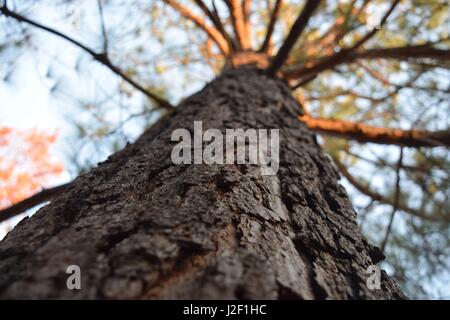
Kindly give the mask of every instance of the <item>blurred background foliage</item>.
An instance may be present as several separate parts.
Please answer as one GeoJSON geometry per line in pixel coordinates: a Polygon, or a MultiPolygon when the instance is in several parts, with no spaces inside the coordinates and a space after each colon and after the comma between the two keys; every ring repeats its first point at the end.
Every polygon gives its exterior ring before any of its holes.
{"type": "MultiPolygon", "coordinates": [[[[411,298],[450,298],[450,178],[450,160],[447,147],[415,148],[357,142],[323,135],[319,140],[326,152],[333,158],[344,177],[343,182],[352,197],[362,231],[373,243],[382,247],[387,257],[383,267],[396,278],[411,298]]],[[[9,0],[8,5],[11,10],[63,32],[98,52],[107,52],[110,60],[128,76],[138,80],[149,90],[175,103],[199,89],[221,71],[225,63],[223,57],[205,33],[162,1],[156,0],[9,0]]],[[[134,139],[165,113],[143,94],[109,71],[84,52],[64,41],[35,28],[0,15],[0,76],[5,85],[25,73],[17,71],[26,56],[31,56],[62,120],[61,126],[69,129],[58,146],[63,151],[66,170],[72,178],[93,166],[134,139]]],[[[425,59],[384,59],[354,60],[322,72],[293,92],[309,114],[327,119],[341,119],[379,126],[407,129],[447,130],[449,125],[450,62],[425,59]]],[[[391,0],[328,0],[323,2],[291,54],[288,67],[318,61],[359,40],[367,32],[369,16],[388,10],[391,0]]],[[[364,46],[368,48],[378,48],[433,44],[437,48],[450,49],[450,3],[445,0],[402,0],[385,25],[364,46]]],[[[275,0],[254,0],[251,7],[252,39],[257,45],[262,44],[275,0]]],[[[281,45],[304,2],[291,0],[283,2],[272,45],[274,52],[281,45]]],[[[230,18],[223,1],[215,1],[217,12],[230,30],[230,18]]],[[[202,14],[192,1],[181,1],[198,15],[202,14]]],[[[8,107],[0,96],[0,109],[8,107]]],[[[213,1],[204,1],[211,7],[213,1]]]]}

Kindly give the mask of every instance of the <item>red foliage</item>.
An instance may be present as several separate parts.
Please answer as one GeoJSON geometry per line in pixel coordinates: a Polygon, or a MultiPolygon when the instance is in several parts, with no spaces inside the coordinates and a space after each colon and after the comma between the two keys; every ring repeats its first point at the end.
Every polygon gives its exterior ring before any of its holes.
{"type": "Polygon", "coordinates": [[[52,179],[60,175],[63,171],[63,165],[52,157],[50,153],[50,146],[55,143],[58,133],[49,134],[36,129],[24,130],[0,126],[0,208],[7,207],[24,199],[50,184],[52,179]]]}

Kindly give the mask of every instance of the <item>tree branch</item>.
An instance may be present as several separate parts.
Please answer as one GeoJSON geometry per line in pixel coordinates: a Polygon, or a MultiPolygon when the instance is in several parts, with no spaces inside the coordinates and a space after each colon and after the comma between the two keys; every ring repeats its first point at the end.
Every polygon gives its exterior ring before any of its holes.
{"type": "MultiPolygon", "coordinates": [[[[379,29],[375,28],[358,41],[352,46],[348,48],[343,49],[337,53],[320,61],[320,62],[315,65],[311,67],[302,68],[288,72],[285,75],[287,79],[297,78],[304,75],[308,75],[316,73],[332,68],[337,65],[345,61],[348,56],[359,48],[377,33],[379,29]]],[[[394,1],[380,22],[380,29],[385,23],[398,4],[400,0],[394,0],[394,1]]]]}
{"type": "Polygon", "coordinates": [[[233,41],[230,36],[226,31],[224,26],[216,10],[212,11],[208,8],[208,6],[202,1],[204,0],[194,0],[197,5],[204,13],[214,25],[216,28],[222,35],[228,43],[228,47],[231,49],[236,49],[233,41]]]}
{"type": "Polygon", "coordinates": [[[244,11],[241,4],[239,0],[224,0],[230,12],[230,16],[239,46],[244,50],[247,50],[251,49],[251,43],[250,38],[246,31],[244,15],[244,11]]]}
{"type": "Polygon", "coordinates": [[[286,79],[294,79],[315,74],[316,74],[327,69],[331,69],[340,64],[353,62],[362,59],[370,60],[379,58],[386,59],[393,59],[402,60],[423,58],[432,59],[440,61],[450,61],[450,50],[434,48],[427,45],[419,45],[417,46],[396,47],[390,48],[379,48],[357,51],[344,55],[335,54],[335,60],[331,60],[330,58],[326,58],[320,62],[310,67],[302,67],[289,70],[284,73],[286,79]]]}
{"type": "Polygon", "coordinates": [[[354,44],[351,48],[347,49],[351,52],[355,51],[356,50],[375,35],[381,28],[381,26],[383,26],[398,4],[399,4],[400,0],[394,0],[391,6],[385,14],[380,22],[379,27],[380,28],[373,28],[372,31],[367,34],[361,39],[354,44]]]}
{"type": "Polygon", "coordinates": [[[251,0],[242,0],[242,6],[244,21],[245,32],[247,40],[249,43],[249,48],[251,48],[251,41],[252,39],[251,34],[252,32],[250,20],[251,10],[251,0]]]}
{"type": "MultiPolygon", "coordinates": [[[[386,166],[390,168],[396,168],[396,164],[395,163],[391,163],[385,160],[378,157],[376,157],[376,160],[365,157],[359,154],[354,153],[347,150],[343,150],[346,154],[359,160],[369,163],[378,167],[382,167],[386,166]]],[[[406,171],[410,171],[424,173],[429,173],[429,172],[428,168],[409,165],[402,164],[401,170],[402,169],[406,171]]]]}
{"type": "Polygon", "coordinates": [[[213,27],[207,24],[204,19],[198,16],[191,10],[187,7],[181,4],[175,0],[164,0],[165,4],[166,3],[179,13],[185,18],[191,21],[201,29],[206,32],[209,37],[215,42],[220,50],[225,57],[230,53],[230,49],[226,40],[223,36],[220,31],[213,27]]]}
{"type": "Polygon", "coordinates": [[[403,153],[403,147],[400,148],[400,153],[396,169],[396,181],[395,188],[394,201],[388,225],[385,236],[381,244],[380,248],[381,252],[385,253],[385,248],[390,234],[394,218],[398,208],[400,193],[400,173],[402,165],[403,153]]]}
{"type": "Polygon", "coordinates": [[[277,21],[280,13],[283,2],[283,0],[276,0],[267,29],[266,35],[263,43],[259,51],[265,53],[269,53],[269,51],[272,35],[277,21]]]}
{"type": "Polygon", "coordinates": [[[335,60],[327,58],[310,67],[303,66],[299,68],[295,68],[284,72],[285,78],[291,80],[307,76],[315,75],[325,70],[333,68],[340,64],[349,63],[362,59],[367,59],[367,60],[380,58],[385,59],[393,59],[402,60],[424,58],[432,59],[440,61],[450,61],[450,50],[434,48],[426,45],[420,45],[418,46],[412,46],[388,48],[378,48],[358,51],[344,55],[337,54],[333,56],[335,60]]]}
{"type": "MultiPolygon", "coordinates": [[[[348,33],[356,28],[356,26],[350,26],[348,22],[350,18],[352,12],[356,4],[357,0],[352,0],[346,13],[341,15],[336,18],[334,25],[330,26],[326,32],[320,38],[310,41],[306,42],[302,47],[304,51],[308,53],[308,56],[316,56],[321,54],[324,55],[329,55],[334,53],[334,49],[339,43],[342,38],[348,33]]],[[[361,10],[362,8],[358,9],[361,10]]]]}
{"type": "Polygon", "coordinates": [[[299,117],[311,130],[329,135],[337,136],[358,141],[364,143],[391,144],[409,147],[430,147],[443,146],[450,147],[450,130],[433,132],[418,130],[404,130],[391,128],[377,127],[359,123],[341,120],[318,118],[314,118],[308,115],[299,117]]]}
{"type": "Polygon", "coordinates": [[[71,184],[69,183],[47,189],[44,189],[30,197],[4,209],[0,210],[0,223],[7,220],[12,218],[40,204],[50,200],[55,197],[63,193],[68,187],[71,184]]]}
{"type": "Polygon", "coordinates": [[[97,53],[92,49],[91,49],[80,42],[56,30],[29,19],[17,13],[10,11],[6,6],[0,7],[0,12],[7,17],[12,18],[20,22],[28,24],[33,26],[39,29],[46,31],[67,41],[71,43],[86,52],[93,57],[94,60],[98,61],[135,88],[144,94],[149,98],[157,103],[161,107],[170,110],[174,108],[169,102],[154,94],[149,91],[139,84],[134,80],[126,75],[116,66],[112,64],[108,57],[105,53],[97,53]]]}
{"type": "MultiPolygon", "coordinates": [[[[334,162],[343,176],[360,192],[371,198],[371,199],[380,203],[392,206],[394,205],[394,200],[387,198],[380,194],[372,190],[368,187],[362,184],[358,179],[351,175],[345,166],[337,159],[333,157],[334,162]]],[[[441,222],[443,218],[432,216],[426,215],[422,212],[408,207],[400,202],[397,207],[397,208],[413,216],[424,219],[430,221],[437,222],[441,222]]]]}
{"type": "Polygon", "coordinates": [[[373,49],[355,52],[347,57],[347,61],[353,61],[359,59],[370,59],[383,58],[400,59],[398,60],[407,59],[426,58],[433,59],[441,61],[450,61],[450,50],[440,49],[431,47],[427,45],[420,45],[418,46],[411,46],[401,47],[385,48],[373,49]]]}
{"type": "Polygon", "coordinates": [[[99,12],[100,19],[100,23],[103,39],[103,52],[106,53],[108,52],[108,42],[106,30],[106,27],[104,19],[102,2],[101,1],[103,0],[97,0],[97,4],[99,12]]]}
{"type": "MultiPolygon", "coordinates": [[[[406,82],[402,84],[398,84],[390,82],[389,80],[382,75],[380,71],[371,68],[361,62],[356,63],[363,68],[370,76],[381,83],[388,88],[390,86],[396,88],[393,93],[397,92],[405,88],[409,88],[417,90],[425,91],[429,91],[442,93],[446,93],[446,94],[450,93],[450,88],[446,89],[442,89],[434,87],[426,86],[420,86],[414,83],[416,80],[423,75],[423,73],[419,73],[411,79],[406,82]]],[[[424,66],[424,69],[430,68],[428,66],[424,66]]],[[[423,70],[424,73],[428,70],[423,70]]]]}
{"type": "Polygon", "coordinates": [[[288,35],[283,44],[279,50],[277,54],[273,59],[267,71],[269,75],[274,76],[282,66],[288,58],[289,54],[292,49],[308,23],[309,20],[320,3],[320,0],[308,0],[305,5],[301,13],[296,20],[293,25],[288,35]]]}

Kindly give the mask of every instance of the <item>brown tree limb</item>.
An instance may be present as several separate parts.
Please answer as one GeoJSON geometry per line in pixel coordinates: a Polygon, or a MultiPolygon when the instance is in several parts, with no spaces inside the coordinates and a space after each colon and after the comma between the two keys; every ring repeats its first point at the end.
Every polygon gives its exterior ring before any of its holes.
{"type": "Polygon", "coordinates": [[[280,13],[283,2],[283,0],[276,0],[274,7],[272,11],[269,23],[267,29],[265,38],[263,43],[259,51],[265,53],[269,53],[270,45],[272,37],[273,32],[280,13]]]}
{"type": "Polygon", "coordinates": [[[388,87],[392,85],[390,81],[383,75],[377,70],[375,70],[369,67],[363,63],[359,61],[358,63],[357,61],[357,65],[361,67],[373,78],[377,80],[381,83],[386,87],[388,87]]]}
{"type": "MultiPolygon", "coordinates": [[[[362,38],[349,48],[345,48],[333,55],[329,57],[323,59],[318,63],[311,67],[305,67],[297,68],[291,71],[286,73],[286,78],[289,79],[297,78],[304,75],[309,75],[323,71],[332,68],[346,60],[348,56],[354,52],[377,33],[379,29],[374,28],[373,30],[368,33],[362,38]]],[[[400,0],[394,0],[391,6],[385,14],[380,22],[380,29],[385,23],[398,4],[400,0]]]]}
{"type": "Polygon", "coordinates": [[[207,24],[203,18],[195,14],[192,10],[175,0],[164,0],[165,4],[166,3],[179,13],[185,18],[191,21],[201,29],[206,32],[209,37],[216,43],[220,51],[226,56],[229,54],[230,50],[228,43],[219,30],[207,24]]]}
{"type": "Polygon", "coordinates": [[[396,169],[396,181],[395,188],[394,201],[387,229],[383,240],[380,247],[381,252],[385,252],[386,245],[391,231],[396,212],[398,207],[400,196],[400,172],[402,167],[403,153],[403,147],[400,148],[400,153],[396,169]]]}
{"type": "Polygon", "coordinates": [[[12,18],[22,23],[25,23],[50,33],[71,43],[84,51],[93,57],[94,60],[98,61],[136,89],[158,104],[161,107],[168,110],[173,110],[173,106],[169,102],[153,93],[148,90],[127,75],[110,61],[106,53],[98,53],[76,40],[58,31],[27,18],[15,12],[11,11],[5,6],[2,6],[0,11],[4,16],[12,18]]]}
{"type": "Polygon", "coordinates": [[[389,17],[392,13],[398,4],[399,4],[400,0],[394,0],[391,6],[385,14],[380,22],[379,27],[377,28],[373,28],[372,31],[371,31],[358,41],[352,47],[348,49],[351,52],[355,51],[375,35],[381,28],[386,22],[389,17]]]}
{"type": "Polygon", "coordinates": [[[248,40],[250,47],[251,49],[252,44],[251,39],[252,41],[252,30],[250,21],[251,9],[251,5],[252,1],[250,0],[242,0],[242,5],[244,20],[244,24],[246,36],[248,40]]]}
{"type": "MultiPolygon", "coordinates": [[[[216,10],[212,11],[210,10],[203,0],[194,0],[197,5],[204,13],[214,25],[215,27],[222,35],[228,43],[228,46],[230,50],[232,49],[236,49],[234,45],[234,43],[227,31],[226,31],[224,26],[216,10]]],[[[214,7],[214,3],[213,1],[213,5],[214,7]]]]}
{"type": "MultiPolygon", "coordinates": [[[[402,84],[398,84],[390,82],[387,78],[382,75],[380,71],[371,68],[361,62],[356,63],[361,67],[373,78],[381,83],[387,87],[395,87],[397,92],[402,89],[407,88],[424,91],[430,91],[444,93],[450,93],[450,89],[441,89],[434,87],[420,86],[414,83],[423,73],[417,75],[407,82],[402,84]]],[[[429,68],[429,66],[424,66],[424,69],[429,68]]]]}
{"type": "Polygon", "coordinates": [[[107,37],[106,26],[103,11],[103,9],[102,0],[97,0],[97,6],[99,11],[100,23],[101,30],[103,38],[103,51],[104,53],[108,52],[108,39],[107,37]]]}
{"type": "Polygon", "coordinates": [[[273,59],[267,71],[269,75],[274,76],[286,61],[288,57],[290,52],[301,35],[307,25],[309,20],[320,3],[320,0],[308,0],[304,6],[302,11],[294,23],[290,31],[283,44],[279,50],[277,54],[273,59]]]}
{"type": "Polygon", "coordinates": [[[334,47],[338,45],[339,41],[348,33],[357,27],[347,27],[347,22],[350,17],[355,5],[358,0],[352,0],[346,13],[338,17],[337,18],[335,23],[325,32],[323,36],[315,40],[306,42],[302,48],[305,47],[305,52],[310,56],[325,55],[329,55],[334,53],[334,47]]]}
{"type": "MultiPolygon", "coordinates": [[[[382,195],[377,192],[372,190],[367,186],[362,183],[356,178],[347,170],[346,166],[342,164],[339,160],[333,157],[335,163],[340,172],[349,182],[352,185],[360,192],[371,198],[371,199],[380,203],[392,206],[394,205],[393,199],[388,198],[382,195]]],[[[429,221],[438,222],[442,221],[442,217],[429,216],[420,211],[409,207],[399,202],[397,208],[404,212],[416,217],[424,219],[429,221]]]]}
{"type": "Polygon", "coordinates": [[[232,23],[235,34],[239,45],[243,50],[247,50],[251,49],[251,43],[250,38],[246,31],[245,21],[244,16],[244,11],[241,4],[239,0],[224,0],[229,10],[232,23]]]}
{"type": "Polygon", "coordinates": [[[319,118],[314,118],[308,115],[299,117],[311,130],[329,135],[342,137],[365,143],[390,144],[398,145],[408,147],[430,147],[443,146],[450,147],[450,130],[433,132],[420,130],[404,130],[392,128],[377,127],[365,124],[350,121],[319,118]]]}
{"type": "Polygon", "coordinates": [[[372,59],[381,58],[388,59],[388,58],[401,60],[406,59],[427,58],[442,61],[446,61],[450,60],[450,50],[434,48],[427,45],[420,45],[416,46],[397,47],[389,48],[384,48],[374,49],[359,51],[353,53],[347,57],[346,61],[353,61],[359,59],[372,59]]]}
{"type": "MultiPolygon", "coordinates": [[[[396,168],[396,164],[395,163],[391,163],[386,160],[382,159],[378,157],[377,158],[376,160],[365,157],[359,154],[354,153],[347,150],[343,150],[346,154],[359,160],[369,163],[378,167],[382,167],[386,166],[390,168],[396,168]]],[[[417,172],[428,174],[430,172],[427,168],[409,165],[402,164],[401,170],[417,172]]]]}
{"type": "Polygon", "coordinates": [[[289,70],[284,73],[285,78],[290,80],[312,75],[316,74],[327,69],[331,69],[340,64],[347,63],[351,63],[358,60],[363,59],[367,60],[380,58],[385,59],[392,59],[403,60],[424,58],[437,60],[440,61],[450,61],[450,50],[444,49],[440,49],[427,46],[408,46],[404,47],[382,48],[357,51],[344,56],[336,56],[334,61],[329,60],[328,58],[310,67],[302,67],[289,70]],[[327,61],[329,63],[323,63],[327,61]]]}
{"type": "Polygon", "coordinates": [[[48,189],[44,189],[41,191],[28,198],[10,206],[4,209],[0,210],[0,223],[7,220],[12,218],[40,204],[50,200],[64,192],[68,187],[71,184],[69,183],[61,185],[48,189]]]}

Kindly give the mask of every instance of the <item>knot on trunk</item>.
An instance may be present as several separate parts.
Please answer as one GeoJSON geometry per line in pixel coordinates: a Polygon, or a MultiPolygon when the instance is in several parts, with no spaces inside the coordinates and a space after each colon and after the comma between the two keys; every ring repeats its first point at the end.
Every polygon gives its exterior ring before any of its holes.
{"type": "Polygon", "coordinates": [[[254,66],[260,69],[266,69],[269,65],[269,58],[268,54],[251,51],[243,51],[233,54],[230,58],[230,60],[225,67],[225,69],[235,68],[236,69],[242,66],[247,65],[254,66]]]}

